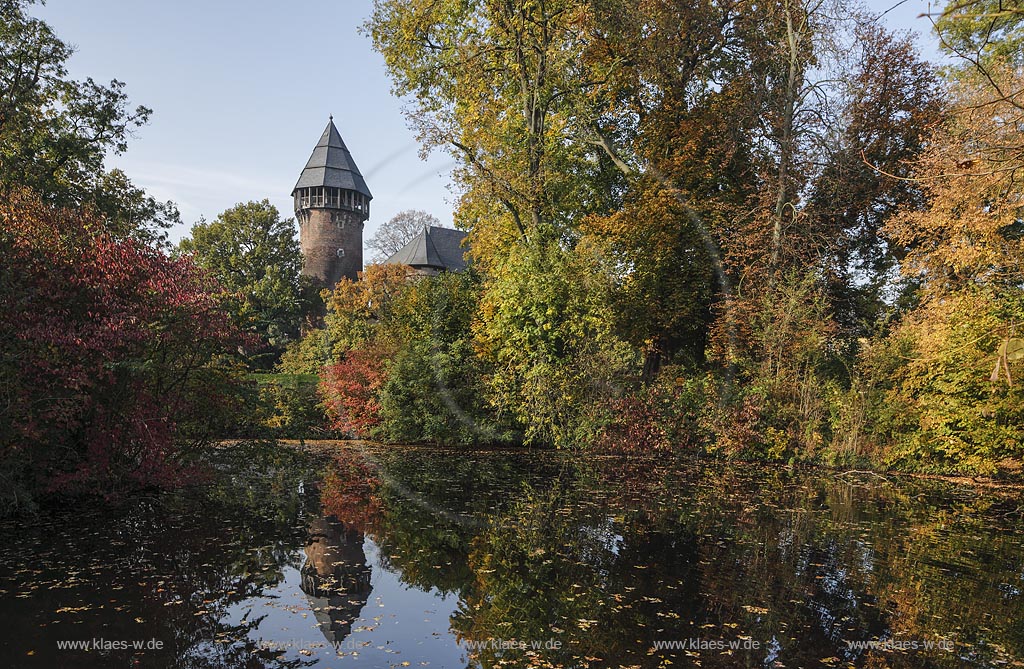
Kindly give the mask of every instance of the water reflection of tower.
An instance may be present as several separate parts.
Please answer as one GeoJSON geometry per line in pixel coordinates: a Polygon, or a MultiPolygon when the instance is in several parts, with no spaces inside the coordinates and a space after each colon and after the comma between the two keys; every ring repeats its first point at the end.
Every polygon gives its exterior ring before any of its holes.
{"type": "Polygon", "coordinates": [[[306,561],[301,570],[301,589],[307,595],[321,630],[330,643],[338,646],[352,630],[352,624],[359,616],[368,599],[371,589],[371,569],[366,562],[363,544],[364,536],[362,532],[347,527],[333,517],[311,521],[309,528],[309,539],[305,549],[306,561]]]}

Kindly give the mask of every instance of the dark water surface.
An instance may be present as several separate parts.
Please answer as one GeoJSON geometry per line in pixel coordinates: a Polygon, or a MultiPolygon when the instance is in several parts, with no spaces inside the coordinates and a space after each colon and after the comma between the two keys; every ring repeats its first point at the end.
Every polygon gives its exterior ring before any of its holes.
{"type": "Polygon", "coordinates": [[[72,508],[40,520],[0,523],[0,667],[668,667],[1024,667],[1024,521],[1018,493],[924,481],[722,464],[607,458],[582,463],[556,453],[470,452],[351,445],[313,456],[282,447],[250,445],[219,453],[212,483],[180,493],[131,500],[114,508],[72,508]],[[877,640],[881,648],[856,647],[877,640]]]}

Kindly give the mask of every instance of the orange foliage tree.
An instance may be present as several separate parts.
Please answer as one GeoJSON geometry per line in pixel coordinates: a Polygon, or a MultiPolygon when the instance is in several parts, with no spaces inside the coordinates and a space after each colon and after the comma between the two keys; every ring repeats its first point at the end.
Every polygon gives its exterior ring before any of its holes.
{"type": "Polygon", "coordinates": [[[342,279],[333,291],[324,293],[328,313],[325,320],[328,337],[332,345],[334,362],[326,366],[323,373],[320,388],[333,427],[345,433],[366,438],[380,423],[379,391],[386,379],[385,361],[393,355],[393,345],[384,338],[377,336],[377,325],[387,318],[407,285],[407,267],[400,265],[370,265],[357,281],[342,279]]]}

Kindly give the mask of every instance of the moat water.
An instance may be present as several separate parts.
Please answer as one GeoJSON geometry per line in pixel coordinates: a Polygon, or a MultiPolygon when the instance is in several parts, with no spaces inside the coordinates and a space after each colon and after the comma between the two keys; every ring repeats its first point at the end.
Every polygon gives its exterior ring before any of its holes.
{"type": "Polygon", "coordinates": [[[456,667],[1021,667],[1024,659],[1024,517],[1019,492],[912,479],[701,462],[607,457],[583,461],[561,453],[471,452],[348,444],[310,454],[284,447],[249,445],[221,450],[210,482],[186,491],[132,499],[113,507],[73,509],[0,525],[0,667],[456,667]]]}

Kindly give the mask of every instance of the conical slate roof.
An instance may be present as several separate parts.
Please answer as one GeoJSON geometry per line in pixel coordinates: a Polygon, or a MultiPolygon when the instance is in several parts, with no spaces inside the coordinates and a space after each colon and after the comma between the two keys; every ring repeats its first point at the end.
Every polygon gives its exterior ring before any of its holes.
{"type": "Polygon", "coordinates": [[[356,191],[371,199],[372,196],[352,156],[335,125],[332,117],[313,151],[292,192],[300,188],[325,186],[356,191]]]}
{"type": "Polygon", "coordinates": [[[427,227],[398,251],[386,260],[385,264],[402,264],[417,268],[432,268],[457,272],[466,269],[465,250],[460,246],[467,233],[457,230],[433,226],[427,227]]]}

